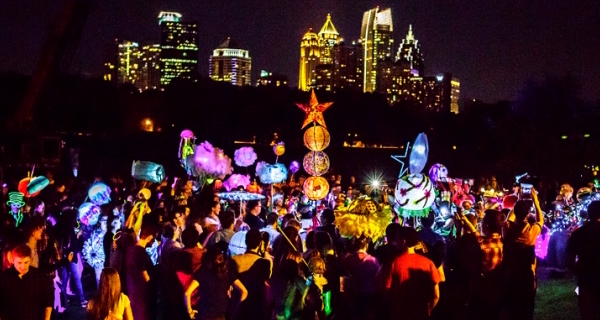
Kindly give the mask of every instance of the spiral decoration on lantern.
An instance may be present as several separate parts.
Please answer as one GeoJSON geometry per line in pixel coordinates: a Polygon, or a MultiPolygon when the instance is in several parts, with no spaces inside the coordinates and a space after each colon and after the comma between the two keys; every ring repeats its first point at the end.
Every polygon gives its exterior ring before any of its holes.
{"type": "Polygon", "coordinates": [[[329,158],[324,152],[320,151],[311,151],[304,156],[303,163],[303,167],[306,172],[312,176],[321,176],[326,173],[329,169],[330,163],[329,158]]]}

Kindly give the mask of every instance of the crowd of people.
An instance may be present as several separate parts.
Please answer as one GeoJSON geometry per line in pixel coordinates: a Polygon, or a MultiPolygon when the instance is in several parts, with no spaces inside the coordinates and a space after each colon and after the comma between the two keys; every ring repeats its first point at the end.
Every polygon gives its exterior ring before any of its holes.
{"type": "MultiPolygon", "coordinates": [[[[509,209],[484,191],[501,187],[485,186],[481,192],[467,183],[457,188],[448,188],[450,204],[439,197],[428,216],[416,219],[393,215],[382,239],[371,239],[362,235],[342,238],[336,225],[336,208],[361,196],[370,196],[386,204],[394,191],[381,186],[375,190],[357,184],[353,177],[344,185],[340,176],[330,177],[331,195],[322,201],[310,201],[302,194],[302,182],[290,182],[256,191],[267,196],[262,200],[235,201],[223,199],[211,185],[196,191],[192,182],[183,178],[155,184],[142,181],[125,182],[118,178],[109,179],[110,199],[102,206],[96,221],[83,220],[79,207],[84,202],[93,183],[73,180],[67,183],[57,182],[48,174],[50,185],[34,197],[26,197],[7,184],[3,184],[0,238],[3,261],[0,276],[0,319],[50,319],[70,306],[86,308],[89,320],[112,319],[266,319],[533,319],[536,291],[536,243],[548,225],[547,207],[556,204],[546,200],[558,196],[569,207],[566,191],[532,190],[528,197],[515,187],[516,200],[509,209]]],[[[590,201],[566,236],[564,263],[577,277],[582,319],[600,319],[600,277],[597,271],[600,266],[600,202],[590,201]]]]}

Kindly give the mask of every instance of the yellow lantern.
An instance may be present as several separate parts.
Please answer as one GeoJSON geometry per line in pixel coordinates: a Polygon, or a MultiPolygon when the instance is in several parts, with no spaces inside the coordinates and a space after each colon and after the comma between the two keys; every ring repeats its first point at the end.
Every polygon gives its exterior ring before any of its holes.
{"type": "Polygon", "coordinates": [[[329,169],[330,165],[330,161],[328,157],[324,152],[320,151],[311,151],[306,154],[303,160],[303,167],[306,172],[312,176],[320,176],[326,173],[329,169]]]}
{"type": "Polygon", "coordinates": [[[285,152],[285,146],[283,142],[280,142],[273,146],[273,150],[276,155],[276,156],[280,156],[284,154],[285,152]]]}
{"type": "Polygon", "coordinates": [[[313,126],[305,131],[304,136],[304,144],[309,150],[314,151],[321,151],[328,147],[330,143],[330,135],[326,128],[321,126],[313,126]]]}
{"type": "Polygon", "coordinates": [[[329,191],[329,185],[326,179],[322,177],[316,177],[312,176],[308,178],[304,181],[303,189],[304,193],[309,199],[314,201],[324,199],[327,195],[329,191]]]}

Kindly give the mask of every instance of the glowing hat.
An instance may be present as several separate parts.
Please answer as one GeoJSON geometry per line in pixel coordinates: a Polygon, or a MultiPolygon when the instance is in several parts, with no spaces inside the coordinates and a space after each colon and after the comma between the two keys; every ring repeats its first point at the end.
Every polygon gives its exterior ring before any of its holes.
{"type": "Polygon", "coordinates": [[[20,207],[23,207],[25,204],[24,200],[23,202],[24,196],[24,194],[20,192],[11,192],[7,195],[9,196],[9,200],[7,203],[7,205],[16,205],[20,207]]]}

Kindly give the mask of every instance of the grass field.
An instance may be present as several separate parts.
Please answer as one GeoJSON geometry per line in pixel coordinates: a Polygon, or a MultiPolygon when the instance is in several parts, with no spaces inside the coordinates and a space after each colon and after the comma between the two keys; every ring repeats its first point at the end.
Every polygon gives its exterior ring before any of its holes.
{"type": "Polygon", "coordinates": [[[580,319],[577,304],[577,296],[574,291],[576,287],[576,282],[574,278],[570,276],[559,279],[554,279],[550,278],[545,270],[540,268],[538,275],[538,287],[536,299],[535,316],[535,320],[557,320],[566,319],[573,320],[580,319]]]}

